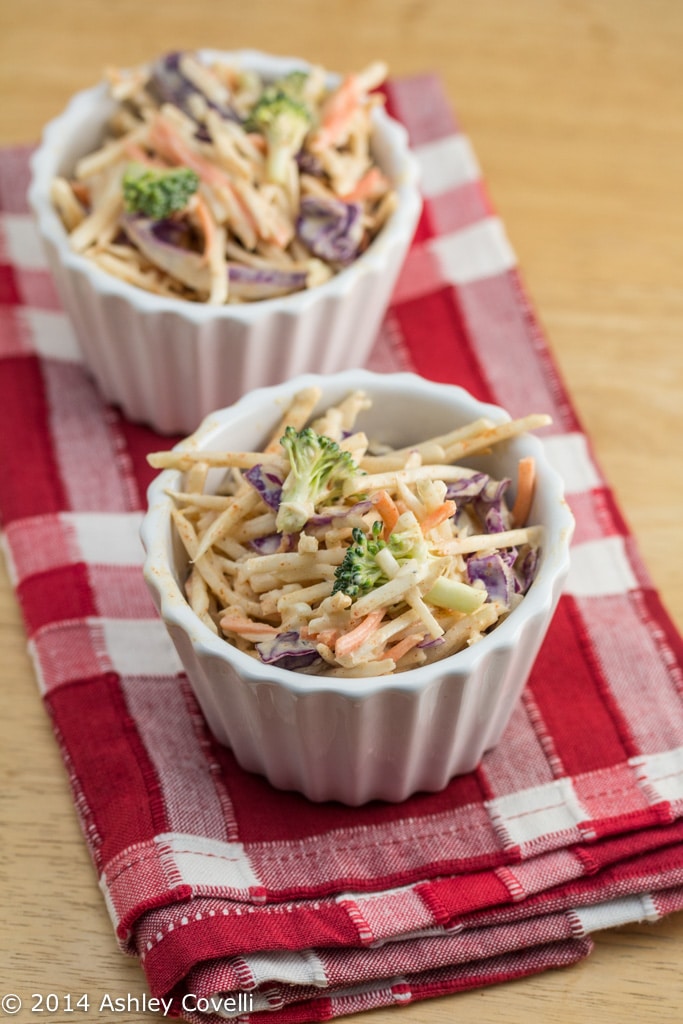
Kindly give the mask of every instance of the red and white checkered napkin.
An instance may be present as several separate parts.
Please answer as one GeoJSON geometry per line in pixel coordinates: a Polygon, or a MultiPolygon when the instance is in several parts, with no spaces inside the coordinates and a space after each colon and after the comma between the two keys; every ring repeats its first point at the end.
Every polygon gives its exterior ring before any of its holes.
{"type": "Polygon", "coordinates": [[[371,804],[359,809],[311,804],[300,796],[274,791],[263,779],[243,772],[209,734],[169,640],[144,588],[138,531],[149,474],[143,455],[170,443],[105,408],[80,364],[73,336],[55,297],[25,205],[26,151],[0,152],[0,444],[4,487],[0,502],[6,552],[25,620],[38,680],[70,777],[76,806],[122,948],[140,958],[154,995],[175,995],[175,1010],[191,1019],[221,1019],[197,1011],[211,995],[248,992],[248,1019],[312,1020],[479,986],[574,962],[589,953],[594,929],[660,916],[683,907],[683,646],[659,601],[587,443],[521,288],[513,253],[487,200],[471,145],[454,124],[437,81],[429,77],[391,83],[388,106],[407,124],[422,171],[425,213],[371,363],[377,369],[412,369],[434,379],[457,382],[519,415],[534,410],[553,414],[547,452],[563,474],[578,522],[570,577],[550,634],[504,738],[476,772],[454,780],[443,793],[417,796],[400,805],[371,804]]]}

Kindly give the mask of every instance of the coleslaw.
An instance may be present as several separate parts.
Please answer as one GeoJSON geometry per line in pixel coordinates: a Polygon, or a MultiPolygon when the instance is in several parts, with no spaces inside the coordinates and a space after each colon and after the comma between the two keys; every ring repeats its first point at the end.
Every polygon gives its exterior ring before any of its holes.
{"type": "Polygon", "coordinates": [[[312,674],[368,677],[404,671],[451,655],[479,640],[512,612],[533,584],[543,542],[543,528],[528,522],[534,488],[534,459],[520,459],[514,504],[507,503],[510,480],[494,480],[486,472],[463,465],[463,460],[521,433],[547,425],[551,418],[539,413],[497,424],[485,418],[398,450],[368,438],[356,421],[371,402],[363,391],[354,391],[320,415],[313,415],[321,393],[314,387],[299,391],[263,451],[204,451],[186,447],[150,454],[147,461],[157,469],[173,468],[183,473],[181,488],[166,490],[173,500],[172,521],[189,557],[185,593],[191,608],[211,631],[263,663],[312,674]],[[219,489],[206,486],[211,471],[224,473],[219,489]]]}
{"type": "Polygon", "coordinates": [[[185,52],[164,55],[150,65],[130,70],[111,69],[106,76],[116,107],[100,147],[79,160],[71,177],[56,177],[50,195],[75,250],[120,279],[157,294],[219,305],[267,299],[317,286],[361,256],[396,208],[397,193],[374,159],[371,144],[373,110],[384,101],[378,89],[387,75],[386,65],[378,61],[330,86],[328,73],[318,65],[267,82],[256,72],[217,60],[205,63],[199,53],[185,52]]]}

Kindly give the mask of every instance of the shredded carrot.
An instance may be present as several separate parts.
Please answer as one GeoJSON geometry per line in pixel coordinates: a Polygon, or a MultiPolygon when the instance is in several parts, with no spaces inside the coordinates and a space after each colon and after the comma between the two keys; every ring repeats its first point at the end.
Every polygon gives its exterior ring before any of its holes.
{"type": "Polygon", "coordinates": [[[261,153],[265,153],[267,149],[267,143],[265,138],[262,134],[255,132],[247,132],[247,138],[252,145],[261,153]]]}
{"type": "Polygon", "coordinates": [[[167,167],[167,164],[160,160],[151,156],[138,143],[128,142],[124,148],[124,153],[132,160],[149,167],[162,168],[167,167]]]}
{"type": "Polygon", "coordinates": [[[385,192],[388,186],[387,178],[381,172],[378,167],[371,167],[358,181],[354,188],[340,198],[347,202],[355,202],[381,195],[385,192]]]}
{"type": "Polygon", "coordinates": [[[200,178],[208,184],[219,187],[223,187],[230,184],[230,180],[226,175],[207,160],[193,150],[171,124],[161,116],[157,115],[150,124],[150,141],[153,146],[168,159],[177,164],[187,166],[196,172],[200,178]]]}
{"type": "Polygon", "coordinates": [[[361,91],[357,75],[349,74],[342,82],[335,92],[330,95],[324,106],[319,127],[315,134],[316,145],[330,145],[336,141],[357,108],[360,99],[361,91]]]}
{"type": "Polygon", "coordinates": [[[77,181],[71,181],[70,184],[75,197],[85,206],[89,206],[91,197],[90,188],[84,183],[77,181]]]}
{"type": "Polygon", "coordinates": [[[279,632],[277,628],[265,623],[254,621],[238,616],[232,616],[228,614],[223,616],[220,621],[221,628],[227,631],[234,632],[239,634],[256,635],[275,635],[279,632]]]}
{"type": "Polygon", "coordinates": [[[532,455],[519,460],[516,498],[511,513],[512,522],[514,526],[519,527],[525,524],[528,518],[533,497],[535,482],[535,461],[532,455]]]}
{"type": "Polygon", "coordinates": [[[375,493],[372,498],[373,503],[384,523],[384,529],[383,536],[386,541],[393,530],[400,515],[399,509],[393,499],[387,491],[383,489],[375,493]]]}
{"type": "Polygon", "coordinates": [[[384,615],[384,609],[377,609],[370,612],[359,624],[349,631],[341,635],[337,640],[335,644],[335,655],[338,657],[346,655],[359,647],[372,633],[383,619],[384,615]]]}
{"type": "Polygon", "coordinates": [[[304,627],[299,631],[302,638],[310,639],[332,648],[339,635],[339,630],[333,629],[322,630],[319,632],[312,632],[304,627]]]}
{"type": "Polygon", "coordinates": [[[421,525],[422,532],[426,535],[430,531],[455,514],[456,508],[455,502],[451,500],[446,500],[439,506],[433,510],[422,520],[421,525]]]}
{"type": "Polygon", "coordinates": [[[208,259],[209,254],[215,244],[216,234],[216,225],[207,204],[197,192],[194,197],[194,207],[204,238],[204,248],[203,253],[205,258],[208,259]]]}
{"type": "Polygon", "coordinates": [[[379,660],[390,658],[396,662],[413,648],[421,642],[423,638],[421,634],[414,634],[405,637],[394,645],[386,650],[380,655],[379,660]]]}

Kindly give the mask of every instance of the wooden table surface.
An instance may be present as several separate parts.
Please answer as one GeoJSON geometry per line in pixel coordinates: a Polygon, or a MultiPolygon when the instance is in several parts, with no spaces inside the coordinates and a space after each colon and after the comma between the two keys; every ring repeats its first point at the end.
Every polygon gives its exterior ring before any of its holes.
{"type": "MultiPolygon", "coordinates": [[[[476,151],[576,406],[671,616],[683,628],[683,528],[683,197],[683,5],[680,0],[286,0],[163,0],[0,0],[0,144],[32,142],[73,91],[96,82],[105,64],[133,65],[167,49],[206,45],[225,49],[249,46],[308,58],[343,71],[382,56],[396,75],[438,71],[476,151]]],[[[0,987],[24,996],[25,1006],[15,1020],[75,1020],[78,1014],[29,1013],[31,993],[90,993],[94,1008],[80,1019],[152,1020],[151,1014],[98,1014],[100,995],[140,995],[146,990],[137,963],[119,954],[71,803],[66,778],[34,681],[19,613],[3,567],[0,594],[1,695],[0,720],[0,987]]],[[[520,1023],[533,1016],[545,1022],[674,1022],[683,1014],[683,915],[653,925],[633,925],[597,935],[593,957],[572,968],[497,987],[356,1017],[355,1021],[520,1023]]]]}

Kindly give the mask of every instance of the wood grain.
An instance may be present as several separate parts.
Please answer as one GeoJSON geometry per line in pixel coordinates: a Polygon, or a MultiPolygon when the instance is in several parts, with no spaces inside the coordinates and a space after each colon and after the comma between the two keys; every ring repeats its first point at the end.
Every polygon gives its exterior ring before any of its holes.
{"type": "MultiPolygon", "coordinates": [[[[484,0],[306,0],[230,2],[164,0],[0,0],[0,144],[32,142],[73,91],[96,82],[106,64],[130,65],[176,46],[256,47],[347,69],[382,56],[395,74],[437,71],[476,151],[522,267],[523,275],[594,451],[638,540],[645,564],[678,626],[683,628],[683,575],[680,570],[683,512],[683,200],[683,75],[683,6],[679,0],[484,0]]],[[[18,992],[27,1002],[16,1021],[41,1019],[29,1010],[31,993],[90,993],[91,1009],[82,1019],[112,1018],[97,1009],[102,995],[140,997],[145,990],[138,964],[119,953],[79,828],[58,751],[35,684],[19,611],[3,568],[0,593],[2,680],[0,724],[0,819],[2,823],[0,950],[3,990],[18,992]]],[[[563,1024],[679,1021],[682,996],[683,918],[679,915],[655,925],[633,925],[597,935],[594,956],[572,968],[509,984],[356,1018],[369,1021],[486,1021],[520,1024],[532,1017],[563,1024]]],[[[144,1019],[135,1012],[114,1015],[123,1024],[144,1019]]],[[[80,1015],[59,1013],[42,1017],[70,1022],[80,1015]]]]}

